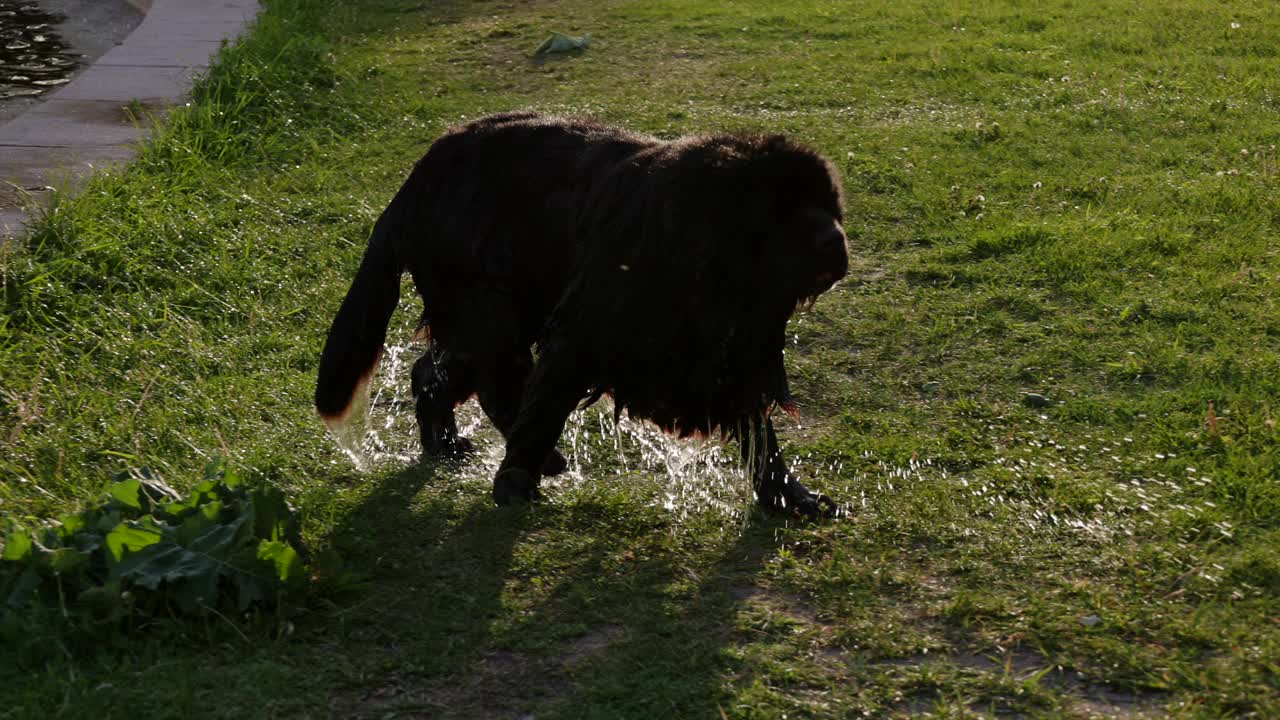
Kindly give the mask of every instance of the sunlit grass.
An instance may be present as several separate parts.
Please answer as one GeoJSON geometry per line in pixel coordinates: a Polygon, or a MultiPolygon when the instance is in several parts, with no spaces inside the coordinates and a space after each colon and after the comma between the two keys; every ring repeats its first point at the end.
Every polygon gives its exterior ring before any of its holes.
{"type": "MultiPolygon", "coordinates": [[[[224,622],[158,624],[148,636],[81,638],[54,626],[23,632],[21,681],[3,685],[0,718],[111,709],[150,716],[708,717],[827,717],[978,713],[1068,717],[1142,711],[1188,717],[1270,716],[1277,711],[1280,594],[1280,325],[1274,64],[1280,21],[1260,5],[1088,3],[953,5],[930,3],[416,3],[382,0],[360,3],[272,2],[250,41],[233,48],[130,168],[58,203],[26,241],[0,254],[0,515],[30,523],[92,500],[118,469],[148,465],[182,487],[217,453],[285,488],[303,515],[312,549],[342,556],[342,570],[320,572],[311,607],[285,628],[230,630],[224,622]],[[493,510],[486,489],[499,448],[493,433],[480,432],[481,456],[467,466],[415,464],[414,432],[391,363],[375,411],[379,465],[363,473],[326,437],[309,404],[319,347],[375,217],[440,129],[467,116],[522,107],[588,114],[662,136],[721,129],[784,131],[820,148],[843,175],[854,254],[851,277],[792,322],[787,357],[803,416],[782,431],[799,473],[850,509],[846,519],[820,526],[786,526],[746,510],[728,464],[710,447],[691,454],[590,413],[570,425],[575,469],[537,509],[493,510]],[[534,62],[528,54],[553,30],[595,38],[583,54],[534,62]]],[[[407,291],[390,342],[407,344],[417,307],[407,291]]]]}

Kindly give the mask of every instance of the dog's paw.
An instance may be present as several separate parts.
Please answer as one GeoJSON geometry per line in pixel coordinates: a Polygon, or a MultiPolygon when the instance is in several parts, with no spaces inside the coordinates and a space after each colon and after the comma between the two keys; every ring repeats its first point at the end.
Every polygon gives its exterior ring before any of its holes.
{"type": "Polygon", "coordinates": [[[422,455],[423,459],[452,460],[461,459],[471,454],[474,448],[472,441],[465,437],[453,435],[430,438],[422,437],[422,455]]]}
{"type": "Polygon", "coordinates": [[[839,515],[839,507],[835,501],[827,495],[810,490],[793,477],[788,477],[780,492],[768,497],[759,497],[758,501],[767,510],[775,513],[817,521],[833,518],[839,515]]]}
{"type": "Polygon", "coordinates": [[[505,506],[517,503],[535,502],[541,499],[541,494],[538,487],[538,482],[530,473],[518,468],[499,469],[494,481],[493,494],[494,502],[500,506],[505,506]]]}
{"type": "Polygon", "coordinates": [[[801,499],[795,504],[794,513],[811,520],[824,520],[837,517],[840,511],[839,507],[833,499],[824,494],[810,491],[807,497],[801,499]]]}
{"type": "Polygon", "coordinates": [[[568,463],[565,457],[557,449],[553,449],[544,461],[541,468],[541,474],[544,476],[555,476],[565,472],[568,468],[568,463]]]}
{"type": "Polygon", "coordinates": [[[475,448],[472,442],[469,438],[455,435],[449,448],[449,453],[455,457],[459,457],[471,454],[475,448]]]}

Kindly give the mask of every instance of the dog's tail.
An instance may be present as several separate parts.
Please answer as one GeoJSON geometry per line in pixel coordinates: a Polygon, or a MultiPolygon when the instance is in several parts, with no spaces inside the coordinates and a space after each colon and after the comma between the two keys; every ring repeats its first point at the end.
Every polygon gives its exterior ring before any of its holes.
{"type": "Polygon", "coordinates": [[[400,237],[411,229],[414,199],[406,186],[401,190],[375,223],[366,252],[349,290],[334,319],[321,355],[315,394],[315,406],[321,417],[332,428],[342,426],[353,408],[361,407],[367,391],[367,386],[377,368],[383,349],[387,328],[400,297],[400,277],[405,267],[405,259],[397,256],[396,247],[404,247],[400,237]]]}

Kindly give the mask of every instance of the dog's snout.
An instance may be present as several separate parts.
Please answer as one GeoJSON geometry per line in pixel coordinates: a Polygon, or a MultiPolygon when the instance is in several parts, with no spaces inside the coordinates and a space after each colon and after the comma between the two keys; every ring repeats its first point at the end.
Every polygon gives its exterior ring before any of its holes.
{"type": "Polygon", "coordinates": [[[831,227],[819,234],[817,240],[817,247],[818,251],[824,253],[847,252],[847,246],[846,237],[841,227],[837,224],[833,224],[831,227]]]}
{"type": "Polygon", "coordinates": [[[819,234],[816,251],[826,273],[832,277],[832,282],[844,277],[848,269],[848,250],[847,239],[839,223],[833,221],[830,227],[819,234]]]}

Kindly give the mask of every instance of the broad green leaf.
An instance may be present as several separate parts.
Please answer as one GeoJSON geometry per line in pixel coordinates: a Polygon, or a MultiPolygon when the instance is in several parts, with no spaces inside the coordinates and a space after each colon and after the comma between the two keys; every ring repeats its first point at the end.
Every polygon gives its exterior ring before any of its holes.
{"type": "Polygon", "coordinates": [[[284,492],[279,488],[272,486],[266,486],[254,492],[252,496],[255,518],[254,523],[256,536],[263,539],[278,540],[290,539],[293,514],[287,503],[284,492]]]}
{"type": "Polygon", "coordinates": [[[111,510],[102,513],[95,521],[94,526],[98,532],[105,534],[108,533],[120,524],[122,520],[120,513],[115,510],[111,510]]]}
{"type": "Polygon", "coordinates": [[[252,538],[252,514],[246,514],[226,524],[212,526],[192,540],[187,546],[192,551],[209,555],[224,560],[228,559],[235,550],[243,545],[252,538]]]}
{"type": "Polygon", "coordinates": [[[196,511],[209,522],[218,522],[226,509],[226,504],[220,500],[212,500],[196,508],[196,511]]]}
{"type": "Polygon", "coordinates": [[[208,478],[184,499],[146,469],[119,474],[108,487],[109,496],[101,503],[40,528],[36,533],[18,529],[14,522],[0,523],[0,559],[13,562],[0,571],[0,600],[23,606],[40,597],[54,598],[55,593],[41,591],[56,578],[76,601],[81,622],[92,624],[116,621],[133,612],[150,612],[166,607],[186,613],[201,612],[226,600],[232,590],[241,609],[275,602],[280,582],[292,585],[306,581],[297,522],[281,488],[251,485],[222,461],[207,468],[208,478]],[[128,587],[151,591],[147,601],[138,605],[125,601],[119,593],[128,587]],[[94,586],[105,565],[111,582],[94,586]]]}
{"type": "Polygon", "coordinates": [[[162,535],[158,528],[145,526],[139,523],[129,522],[122,522],[109,532],[106,537],[106,542],[111,559],[117,562],[122,561],[126,551],[136,552],[161,541],[162,535]]]}
{"type": "Polygon", "coordinates": [[[220,457],[215,457],[205,464],[204,475],[207,484],[211,486],[223,477],[225,473],[225,460],[220,457]]]}
{"type": "Polygon", "coordinates": [[[273,564],[276,578],[289,585],[293,585],[301,581],[304,575],[304,568],[301,560],[294,548],[284,542],[264,540],[258,546],[258,559],[273,564]]]}
{"type": "Polygon", "coordinates": [[[228,489],[235,489],[242,484],[243,478],[221,458],[215,458],[206,465],[205,472],[206,481],[215,485],[219,484],[228,489]]]}
{"type": "Polygon", "coordinates": [[[90,554],[102,547],[104,536],[96,532],[83,531],[66,538],[66,544],[83,553],[90,554]]]}
{"type": "Polygon", "coordinates": [[[197,485],[192,494],[184,503],[188,508],[197,508],[209,502],[218,501],[222,495],[221,487],[217,481],[213,480],[206,480],[197,485]]]}
{"type": "Polygon", "coordinates": [[[65,515],[60,518],[60,534],[64,537],[68,537],[81,532],[86,528],[87,522],[82,514],[77,514],[73,515],[65,515]]]}
{"type": "Polygon", "coordinates": [[[208,556],[170,543],[158,543],[126,556],[119,564],[118,575],[122,580],[131,582],[151,590],[157,590],[163,581],[175,582],[181,580],[214,577],[222,570],[223,564],[208,556]]]}
{"type": "Polygon", "coordinates": [[[128,507],[141,511],[142,509],[142,504],[140,496],[141,490],[141,484],[138,479],[130,477],[112,484],[110,490],[111,496],[116,500],[128,507]]]}
{"type": "Polygon", "coordinates": [[[5,543],[3,551],[0,555],[0,560],[17,562],[26,559],[31,555],[33,547],[33,541],[26,531],[20,528],[15,528],[4,537],[5,543]]]}
{"type": "Polygon", "coordinates": [[[189,545],[197,538],[217,523],[224,506],[220,501],[215,501],[197,508],[184,519],[177,530],[176,538],[178,543],[182,545],[189,545]]]}

